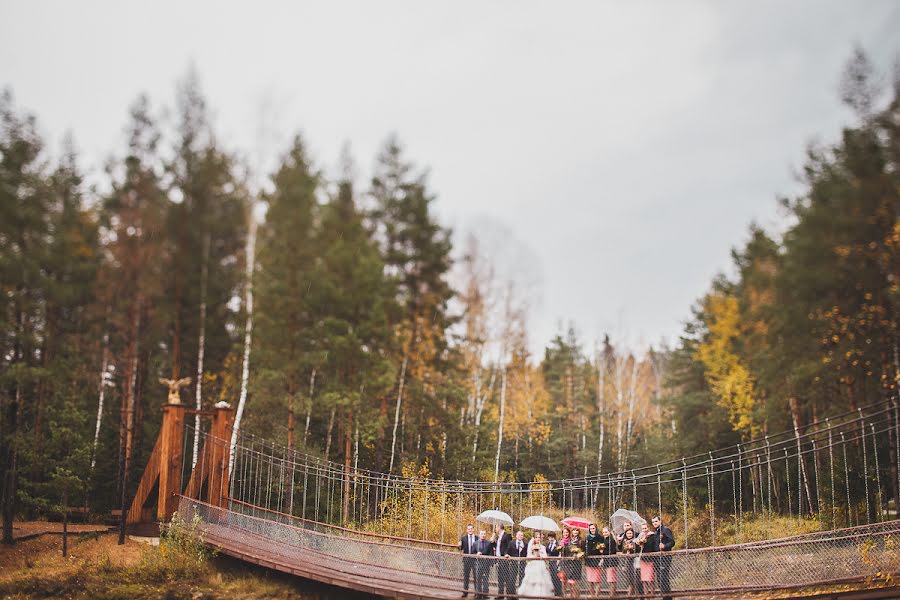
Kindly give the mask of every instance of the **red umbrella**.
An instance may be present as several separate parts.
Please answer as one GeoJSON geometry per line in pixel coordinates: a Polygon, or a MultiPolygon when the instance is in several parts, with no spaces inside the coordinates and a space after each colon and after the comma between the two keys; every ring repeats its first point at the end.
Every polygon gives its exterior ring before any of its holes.
{"type": "Polygon", "coordinates": [[[587,530],[589,526],[593,521],[587,519],[582,517],[571,516],[563,519],[561,521],[562,524],[569,527],[574,527],[580,529],[587,530]]]}

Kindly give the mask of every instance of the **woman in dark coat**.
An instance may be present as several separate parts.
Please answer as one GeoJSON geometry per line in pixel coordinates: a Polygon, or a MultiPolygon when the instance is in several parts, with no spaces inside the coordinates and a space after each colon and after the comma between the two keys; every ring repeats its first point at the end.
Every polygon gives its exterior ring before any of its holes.
{"type": "Polygon", "coordinates": [[[655,576],[655,568],[653,554],[658,552],[656,537],[652,533],[646,523],[641,526],[641,531],[636,540],[640,549],[639,552],[641,557],[639,579],[641,586],[641,593],[647,593],[653,591],[655,576]]]}
{"type": "Polygon", "coordinates": [[[620,563],[624,577],[624,582],[627,586],[629,595],[634,595],[639,593],[640,578],[639,573],[639,565],[636,571],[634,564],[634,560],[637,556],[640,549],[637,543],[633,529],[627,529],[624,533],[620,548],[620,552],[626,556],[620,563]]]}
{"type": "Polygon", "coordinates": [[[600,534],[596,524],[591,523],[588,529],[588,533],[585,543],[585,561],[590,595],[595,596],[599,595],[601,591],[602,574],[601,559],[605,545],[603,538],[600,534]]]}
{"type": "Polygon", "coordinates": [[[580,531],[576,528],[572,528],[568,543],[563,546],[560,555],[569,559],[561,562],[567,579],[566,584],[569,593],[571,597],[578,597],[580,594],[580,582],[582,578],[582,560],[584,556],[584,542],[580,536],[580,531]]]}
{"type": "Polygon", "coordinates": [[[618,560],[614,555],[616,555],[618,548],[616,537],[612,534],[608,527],[604,527],[602,533],[605,546],[603,552],[603,569],[605,572],[608,591],[610,595],[615,595],[616,591],[617,578],[618,560]]]}

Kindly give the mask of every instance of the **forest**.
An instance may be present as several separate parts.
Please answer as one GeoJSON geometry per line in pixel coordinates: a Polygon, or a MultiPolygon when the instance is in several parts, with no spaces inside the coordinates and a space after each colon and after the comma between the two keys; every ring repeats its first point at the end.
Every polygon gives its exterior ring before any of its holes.
{"type": "Polygon", "coordinates": [[[156,437],[167,392],[159,379],[191,379],[179,389],[182,403],[206,409],[223,400],[236,408],[241,430],[345,464],[391,472],[424,467],[435,476],[470,480],[525,481],[578,477],[648,465],[788,430],[803,431],[834,415],[898,396],[900,357],[900,70],[885,78],[858,49],[840,75],[840,98],[855,115],[836,140],[810,145],[801,171],[803,193],[779,200],[785,219],[781,231],[752,226],[732,252],[732,264],[685,313],[684,331],[675,344],[637,348],[612,336],[587,340],[574,324],[558,332],[539,355],[532,354],[528,328],[531,299],[517,282],[500,276],[482,242],[473,235],[458,241],[435,215],[436,190],[396,136],[387,136],[368,182],[357,182],[353,157],[345,152],[337,175],[327,174],[297,134],[263,187],[254,185],[240,151],[222,145],[195,72],[180,80],[171,110],[140,96],[126,112],[123,144],[111,153],[99,185],[88,184],[72,140],[55,151],[43,139],[37,117],[16,104],[11,89],[0,97],[0,492],[4,541],[11,541],[12,521],[82,504],[94,514],[107,514],[130,500],[156,437]]]}

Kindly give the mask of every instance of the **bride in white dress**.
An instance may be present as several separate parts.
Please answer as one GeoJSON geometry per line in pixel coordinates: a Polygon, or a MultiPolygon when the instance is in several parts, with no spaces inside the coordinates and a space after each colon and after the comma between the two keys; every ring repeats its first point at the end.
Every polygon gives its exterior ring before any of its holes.
{"type": "Polygon", "coordinates": [[[536,560],[527,560],[523,579],[517,590],[518,595],[530,596],[550,599],[554,598],[554,590],[547,561],[538,559],[547,557],[545,548],[540,542],[536,535],[528,544],[528,558],[536,560]]]}

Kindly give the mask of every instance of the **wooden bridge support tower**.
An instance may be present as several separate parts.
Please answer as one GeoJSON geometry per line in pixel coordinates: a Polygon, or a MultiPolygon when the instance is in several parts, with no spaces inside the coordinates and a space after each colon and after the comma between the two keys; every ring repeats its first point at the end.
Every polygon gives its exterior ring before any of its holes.
{"type": "Polygon", "coordinates": [[[149,525],[168,521],[177,509],[181,493],[198,499],[205,490],[205,500],[211,505],[226,508],[228,493],[228,442],[235,413],[227,403],[221,402],[212,410],[191,409],[180,403],[168,403],[162,406],[162,424],[150,458],[139,483],[138,488],[127,515],[126,523],[131,530],[144,529],[141,525],[149,525]],[[196,466],[191,472],[187,487],[183,488],[182,473],[185,443],[185,416],[198,415],[212,417],[213,421],[196,466]],[[156,489],[156,507],[147,503],[156,489]]]}

